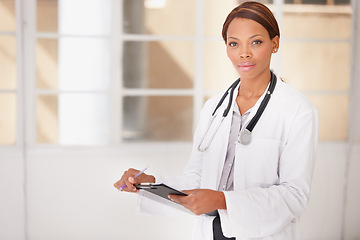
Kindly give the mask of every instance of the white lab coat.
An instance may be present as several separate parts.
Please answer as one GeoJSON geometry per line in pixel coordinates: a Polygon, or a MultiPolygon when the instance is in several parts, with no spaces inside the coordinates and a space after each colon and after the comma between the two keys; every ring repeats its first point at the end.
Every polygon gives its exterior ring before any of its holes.
{"type": "MultiPolygon", "coordinates": [[[[318,136],[318,125],[317,112],[313,105],[300,93],[292,87],[278,79],[274,92],[264,112],[252,132],[252,141],[248,146],[236,142],[234,173],[234,191],[224,191],[227,210],[219,210],[223,232],[226,237],[234,237],[238,240],[251,239],[263,239],[292,240],[299,239],[299,217],[306,207],[308,202],[313,171],[315,150],[318,136]]],[[[198,147],[208,127],[212,114],[222,94],[207,101],[202,110],[198,126],[195,132],[191,156],[183,175],[176,177],[157,177],[157,181],[161,181],[181,190],[201,188],[217,190],[226,155],[232,117],[232,109],[222,123],[208,149],[204,152],[199,152],[198,147]]],[[[197,240],[212,240],[212,221],[214,217],[206,215],[196,216],[193,238],[197,240]]],[[[162,208],[147,198],[139,197],[139,211],[157,214],[168,214],[170,209],[162,208]]],[[[251,111],[248,121],[254,116],[265,94],[257,102],[251,111]]],[[[220,116],[228,101],[228,96],[219,110],[220,116]]],[[[233,96],[233,104],[237,95],[238,87],[233,96]]]]}

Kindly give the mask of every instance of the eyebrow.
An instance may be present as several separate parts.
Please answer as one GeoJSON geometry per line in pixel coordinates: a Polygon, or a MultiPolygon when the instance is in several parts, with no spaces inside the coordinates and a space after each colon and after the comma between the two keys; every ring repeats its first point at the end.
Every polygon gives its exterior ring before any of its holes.
{"type": "Polygon", "coordinates": [[[252,36],[248,39],[256,38],[254,37],[260,37],[258,36],[262,37],[264,36],[260,34],[256,34],[252,36]]]}
{"type": "MultiPolygon", "coordinates": [[[[262,37],[264,36],[260,34],[256,34],[249,37],[249,39],[251,39],[257,37],[262,37]]],[[[228,39],[232,39],[239,40],[238,38],[234,37],[228,37],[228,39]]]]}

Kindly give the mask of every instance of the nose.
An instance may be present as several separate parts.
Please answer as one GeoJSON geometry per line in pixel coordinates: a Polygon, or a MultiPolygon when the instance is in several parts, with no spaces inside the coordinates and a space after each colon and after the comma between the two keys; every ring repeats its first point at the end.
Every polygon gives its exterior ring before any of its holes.
{"type": "Polygon", "coordinates": [[[252,55],[249,48],[247,47],[243,47],[240,51],[240,58],[243,59],[250,58],[252,55]]]}

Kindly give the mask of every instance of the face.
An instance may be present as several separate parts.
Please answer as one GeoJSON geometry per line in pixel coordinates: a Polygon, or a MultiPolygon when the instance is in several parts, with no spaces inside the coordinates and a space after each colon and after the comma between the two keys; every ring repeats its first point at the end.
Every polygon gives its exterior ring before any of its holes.
{"type": "Polygon", "coordinates": [[[241,18],[235,18],[229,25],[227,33],[227,44],[226,42],[227,55],[242,79],[253,79],[258,77],[262,74],[269,74],[271,55],[277,51],[279,44],[279,40],[278,36],[270,39],[268,31],[260,24],[253,20],[241,18]]]}

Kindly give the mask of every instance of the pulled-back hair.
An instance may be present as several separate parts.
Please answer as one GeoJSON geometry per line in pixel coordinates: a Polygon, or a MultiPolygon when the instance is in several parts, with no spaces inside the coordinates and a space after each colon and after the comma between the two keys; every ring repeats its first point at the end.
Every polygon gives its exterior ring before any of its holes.
{"type": "Polygon", "coordinates": [[[224,40],[226,44],[227,40],[227,34],[228,28],[232,20],[239,18],[243,18],[252,20],[257,22],[263,26],[268,32],[271,40],[276,36],[280,37],[280,33],[277,21],[272,13],[264,4],[257,2],[252,1],[248,1],[241,4],[232,10],[227,17],[223,25],[222,34],[224,40]]]}

